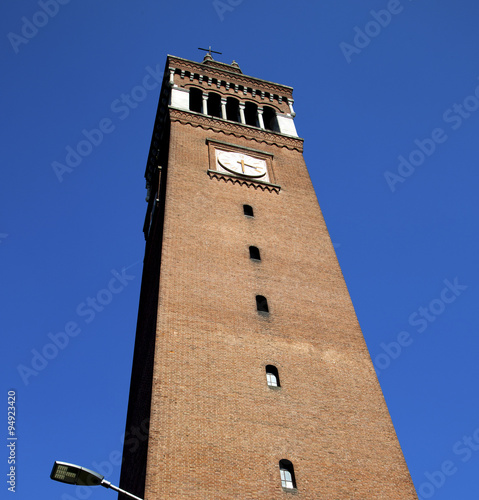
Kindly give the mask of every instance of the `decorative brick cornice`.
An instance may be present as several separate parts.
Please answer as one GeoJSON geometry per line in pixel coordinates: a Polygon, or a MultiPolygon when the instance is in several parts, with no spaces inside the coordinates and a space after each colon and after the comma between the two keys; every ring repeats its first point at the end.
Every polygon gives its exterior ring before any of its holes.
{"type": "Polygon", "coordinates": [[[274,93],[280,96],[287,97],[291,99],[293,90],[292,87],[283,85],[238,73],[232,69],[231,71],[214,68],[206,64],[196,62],[172,56],[168,56],[167,64],[171,67],[183,70],[187,70],[191,72],[211,76],[221,80],[229,80],[246,87],[252,87],[257,90],[274,93]]]}
{"type": "Polygon", "coordinates": [[[205,59],[201,64],[208,67],[217,68],[220,70],[225,71],[233,72],[237,74],[242,74],[242,72],[239,66],[229,65],[231,64],[224,63],[210,59],[205,59]]]}
{"type": "Polygon", "coordinates": [[[303,149],[303,139],[292,137],[246,125],[244,125],[218,118],[212,118],[198,113],[185,111],[170,107],[169,109],[170,119],[173,122],[177,122],[194,127],[199,127],[203,129],[234,136],[238,138],[243,138],[254,141],[260,144],[262,143],[286,148],[292,150],[296,150],[302,153],[303,149]]]}
{"type": "Polygon", "coordinates": [[[210,178],[215,179],[219,181],[230,182],[230,183],[248,187],[252,187],[257,190],[258,189],[278,194],[282,188],[278,185],[264,182],[254,181],[249,179],[245,179],[233,176],[220,172],[209,169],[207,172],[210,178]]]}

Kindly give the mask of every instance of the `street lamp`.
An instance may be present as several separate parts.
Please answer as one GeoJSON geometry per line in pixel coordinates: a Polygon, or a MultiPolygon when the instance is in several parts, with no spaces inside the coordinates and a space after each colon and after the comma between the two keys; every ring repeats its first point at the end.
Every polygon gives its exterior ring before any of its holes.
{"type": "Polygon", "coordinates": [[[77,465],[63,462],[55,461],[50,477],[51,479],[69,484],[85,486],[95,486],[100,485],[114,490],[136,500],[144,500],[134,495],[111,484],[111,482],[105,480],[103,476],[96,472],[77,465]]]}

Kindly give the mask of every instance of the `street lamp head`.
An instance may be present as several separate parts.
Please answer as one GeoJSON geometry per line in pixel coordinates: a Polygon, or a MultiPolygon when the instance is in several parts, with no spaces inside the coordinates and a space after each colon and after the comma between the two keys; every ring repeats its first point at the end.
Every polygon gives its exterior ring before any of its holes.
{"type": "Polygon", "coordinates": [[[52,471],[50,475],[51,479],[70,484],[86,486],[93,486],[100,485],[105,477],[95,472],[80,466],[63,462],[55,461],[52,471]]]}
{"type": "Polygon", "coordinates": [[[55,461],[52,471],[50,475],[51,479],[61,482],[69,484],[85,486],[95,486],[100,485],[106,488],[110,488],[117,492],[125,495],[134,500],[144,500],[112,484],[108,481],[104,479],[104,476],[93,471],[77,465],[63,462],[55,461]]]}

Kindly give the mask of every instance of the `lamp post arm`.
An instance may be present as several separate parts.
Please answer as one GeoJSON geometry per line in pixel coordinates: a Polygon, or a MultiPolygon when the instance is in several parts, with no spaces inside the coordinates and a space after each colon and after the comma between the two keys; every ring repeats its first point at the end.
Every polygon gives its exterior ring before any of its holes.
{"type": "Polygon", "coordinates": [[[105,487],[106,488],[110,488],[116,491],[136,500],[144,500],[112,484],[108,481],[104,479],[103,478],[100,484],[100,485],[105,487]]]}

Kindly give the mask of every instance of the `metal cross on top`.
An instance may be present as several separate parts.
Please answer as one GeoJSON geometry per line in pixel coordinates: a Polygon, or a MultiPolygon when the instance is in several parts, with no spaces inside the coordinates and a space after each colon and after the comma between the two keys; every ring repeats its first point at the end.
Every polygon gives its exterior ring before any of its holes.
{"type": "Polygon", "coordinates": [[[220,52],[218,52],[211,49],[211,47],[210,45],[208,49],[200,48],[198,48],[198,50],[202,50],[208,52],[208,53],[211,57],[211,53],[219,54],[223,54],[220,52]]]}

